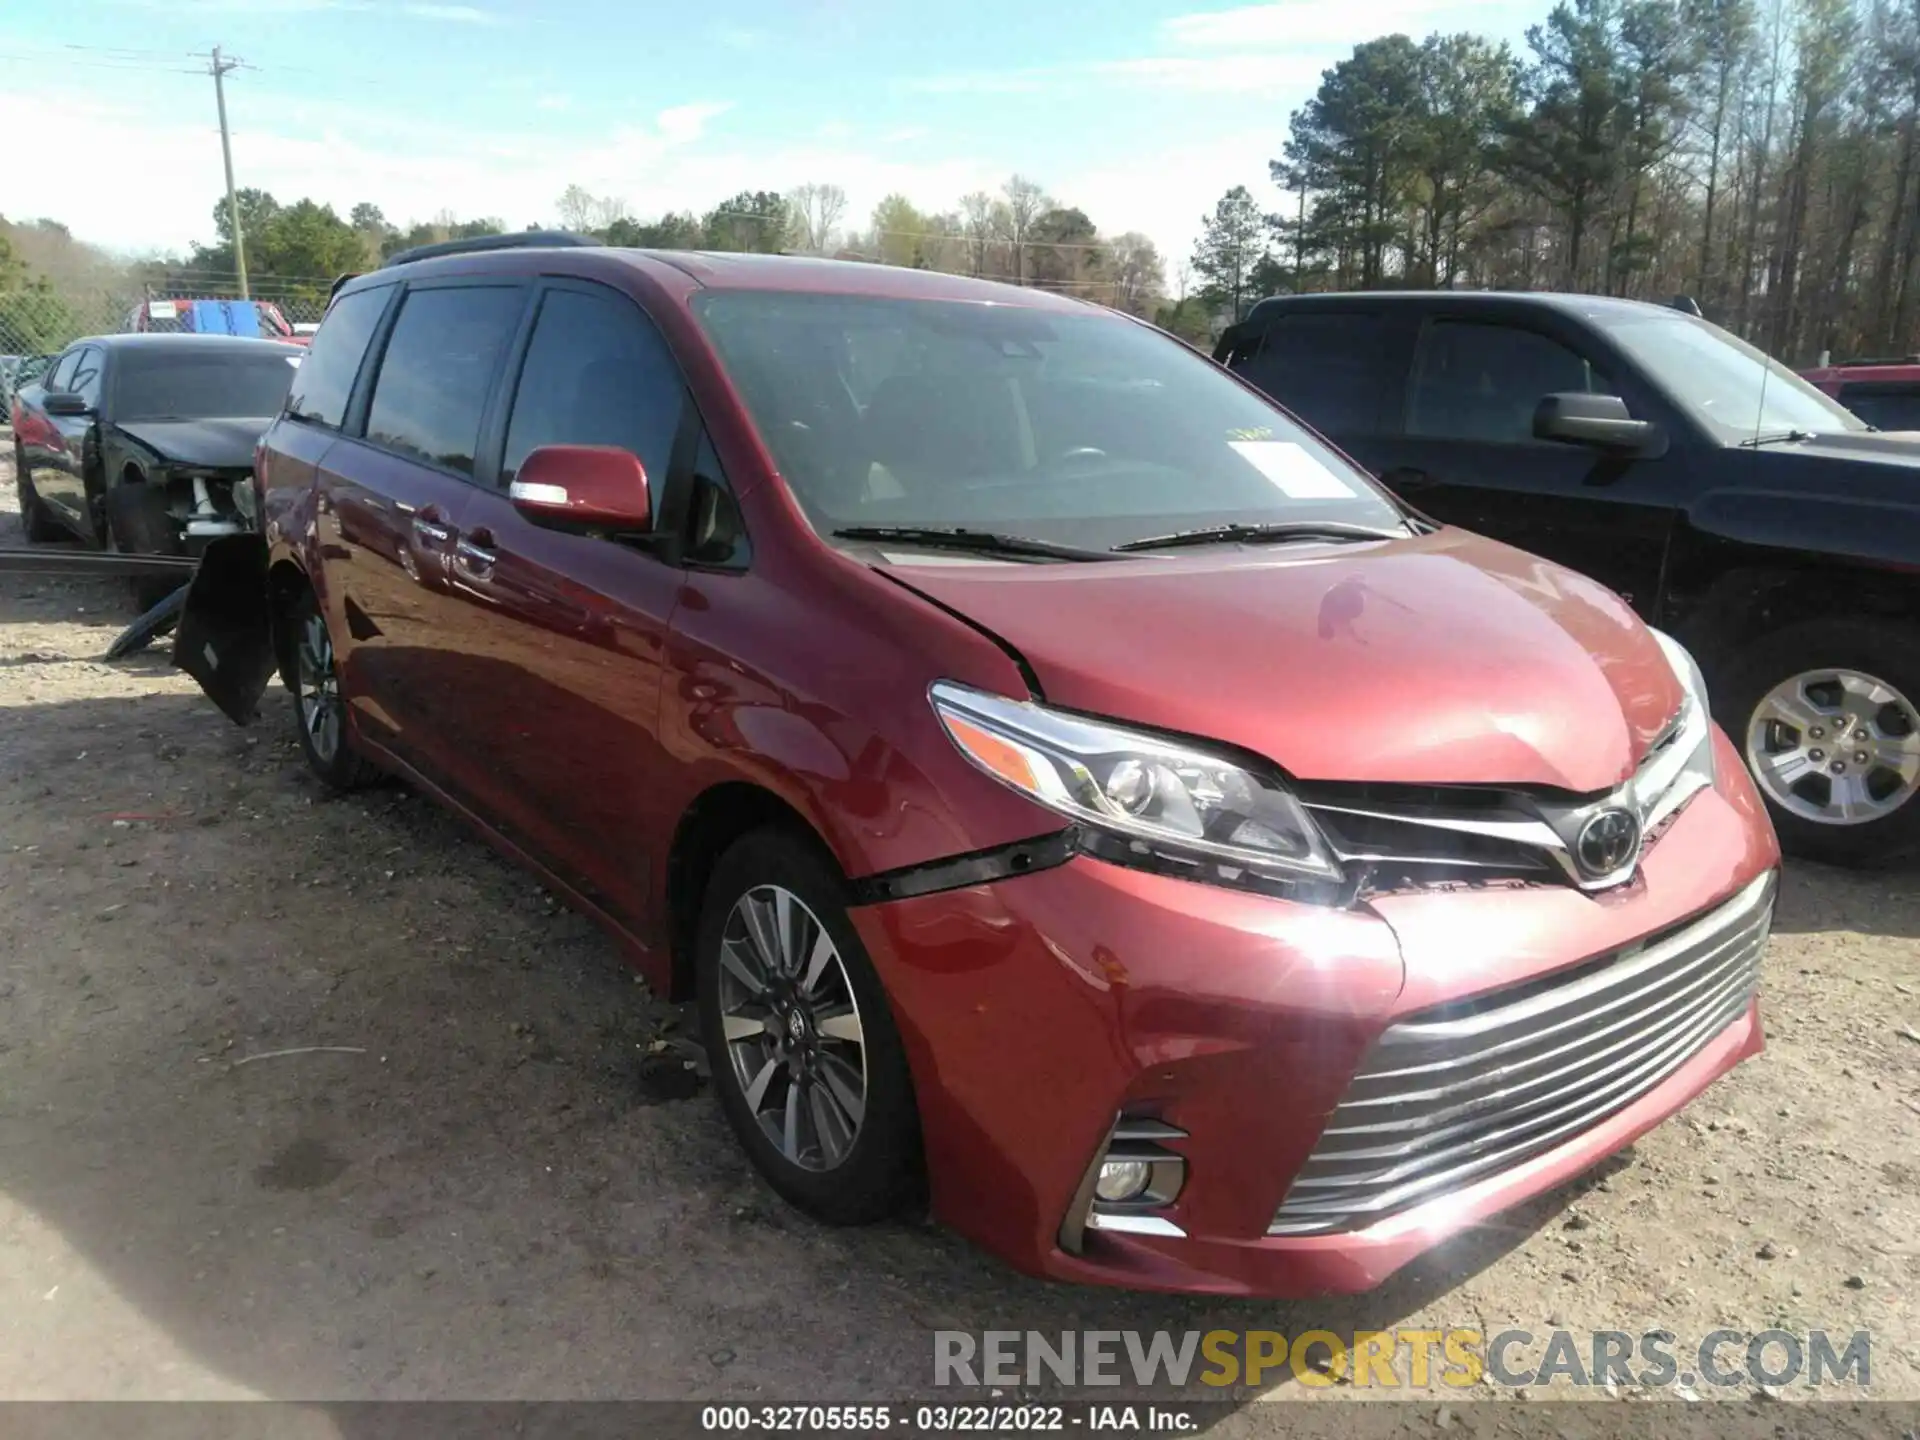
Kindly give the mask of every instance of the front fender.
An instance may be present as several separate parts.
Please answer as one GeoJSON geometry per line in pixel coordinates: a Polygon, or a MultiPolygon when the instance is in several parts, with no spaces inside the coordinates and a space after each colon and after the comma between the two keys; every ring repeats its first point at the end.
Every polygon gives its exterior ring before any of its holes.
{"type": "Polygon", "coordinates": [[[268,547],[260,535],[237,535],[216,539],[207,546],[192,580],[174,640],[172,663],[193,677],[216,706],[237,724],[249,724],[257,715],[261,698],[276,668],[268,584],[268,547]]]}

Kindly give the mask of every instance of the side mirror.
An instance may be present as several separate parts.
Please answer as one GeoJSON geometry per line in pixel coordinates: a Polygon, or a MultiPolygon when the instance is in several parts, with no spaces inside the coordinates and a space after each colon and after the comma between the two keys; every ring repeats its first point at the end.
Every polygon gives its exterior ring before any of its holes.
{"type": "Polygon", "coordinates": [[[641,461],[628,450],[609,446],[557,444],[536,448],[523,461],[509,487],[509,497],[517,510],[536,523],[565,528],[648,531],[652,523],[650,484],[641,461]]]}
{"type": "Polygon", "coordinates": [[[1571,392],[1546,395],[1538,402],[1533,421],[1534,437],[1619,452],[1644,452],[1655,448],[1662,437],[1658,426],[1651,422],[1633,419],[1622,399],[1610,395],[1571,392]]]}
{"type": "Polygon", "coordinates": [[[43,408],[49,415],[68,417],[85,416],[92,413],[91,407],[81,395],[71,392],[49,392],[43,400],[43,408]]]}

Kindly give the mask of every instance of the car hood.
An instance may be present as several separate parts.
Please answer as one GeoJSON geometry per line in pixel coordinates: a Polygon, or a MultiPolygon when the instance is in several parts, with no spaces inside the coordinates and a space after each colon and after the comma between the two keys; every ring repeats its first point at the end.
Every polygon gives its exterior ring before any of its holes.
{"type": "Polygon", "coordinates": [[[1920,432],[1838,432],[1818,435],[1803,441],[1785,442],[1761,447],[1761,453],[1768,456],[1795,456],[1808,459],[1868,462],[1920,471],[1920,432]]]}
{"type": "Polygon", "coordinates": [[[1582,576],[1495,542],[1449,528],[1425,537],[1357,546],[1227,550],[1129,561],[1027,565],[891,554],[884,571],[995,635],[1025,658],[1049,704],[1243,747],[1308,780],[1538,785],[1585,793],[1610,789],[1629,777],[1678,710],[1683,691],[1657,641],[1618,597],[1582,576]]]}
{"type": "Polygon", "coordinates": [[[213,468],[250,468],[256,444],[272,422],[270,417],[126,422],[115,427],[167,460],[185,465],[213,468]]]}

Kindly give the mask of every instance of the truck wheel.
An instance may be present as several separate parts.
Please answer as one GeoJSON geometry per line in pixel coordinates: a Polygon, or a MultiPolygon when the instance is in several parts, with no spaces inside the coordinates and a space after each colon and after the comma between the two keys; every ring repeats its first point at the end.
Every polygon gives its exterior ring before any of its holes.
{"type": "Polygon", "coordinates": [[[362,788],[377,781],[381,772],[353,748],[343,696],[340,689],[337,662],[325,618],[311,589],[303,587],[286,610],[284,632],[287,651],[283,671],[292,699],[302,752],[311,770],[329,789],[344,792],[362,788]]]}
{"type": "Polygon", "coordinates": [[[1884,621],[1823,620],[1792,626],[1765,637],[1734,659],[1717,691],[1719,721],[1743,754],[1767,803],[1783,846],[1793,854],[1837,864],[1861,866],[1894,862],[1920,849],[1920,640],[1920,629],[1884,621]]]}
{"type": "MultiPolygon", "coordinates": [[[[142,483],[123,483],[107,489],[104,502],[107,533],[113,549],[123,554],[175,556],[186,554],[179,526],[167,512],[165,492],[142,483]]],[[[185,576],[173,577],[135,578],[130,581],[136,602],[143,613],[163,601],[187,581],[185,576]]]]}
{"type": "Polygon", "coordinates": [[[62,539],[65,533],[38,495],[31,481],[22,446],[16,443],[14,451],[14,463],[18,506],[25,538],[30,543],[45,543],[62,539]]]}
{"type": "Polygon", "coordinates": [[[763,1176],[791,1203],[829,1224],[871,1223],[893,1213],[916,1192],[921,1171],[918,1111],[907,1060],[881,984],[846,913],[843,881],[812,847],[777,829],[745,835],[720,858],[706,887],[696,936],[696,1006],[718,1098],[736,1135],[763,1176]]]}

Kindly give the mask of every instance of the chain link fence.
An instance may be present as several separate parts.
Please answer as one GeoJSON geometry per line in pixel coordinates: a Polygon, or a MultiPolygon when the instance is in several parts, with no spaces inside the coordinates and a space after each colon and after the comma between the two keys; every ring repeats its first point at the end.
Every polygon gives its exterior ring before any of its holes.
{"type": "MultiPolygon", "coordinates": [[[[175,291],[148,290],[137,287],[73,291],[42,287],[0,291],[0,355],[44,355],[58,351],[80,337],[141,329],[176,330],[193,328],[193,320],[183,318],[188,300],[237,299],[237,288],[215,288],[175,291]]],[[[311,290],[296,293],[291,285],[256,288],[252,296],[267,316],[266,328],[277,332],[274,315],[291,327],[316,324],[325,312],[324,285],[316,299],[311,290]]]]}

